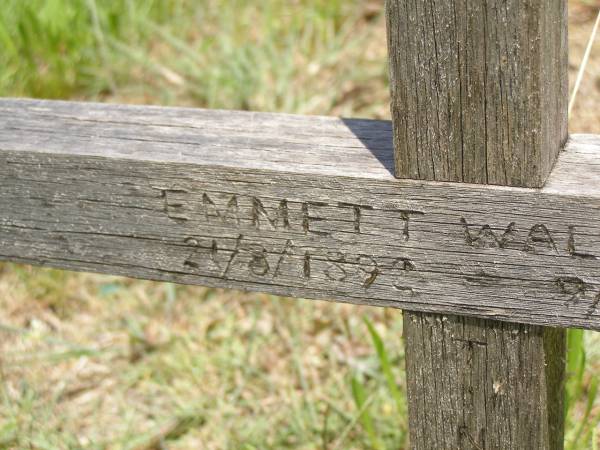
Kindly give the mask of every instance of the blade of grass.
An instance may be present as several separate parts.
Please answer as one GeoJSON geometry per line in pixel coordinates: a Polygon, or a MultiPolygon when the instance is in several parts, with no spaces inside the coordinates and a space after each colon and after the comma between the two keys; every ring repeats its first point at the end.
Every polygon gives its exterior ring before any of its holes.
{"type": "Polygon", "coordinates": [[[352,394],[356,405],[359,411],[362,411],[359,416],[361,424],[368,436],[372,448],[378,450],[384,449],[384,446],[377,436],[373,420],[369,409],[366,405],[367,398],[366,391],[363,385],[356,377],[352,377],[351,382],[352,394]]]}
{"type": "Polygon", "coordinates": [[[566,389],[566,395],[565,408],[567,412],[571,410],[579,397],[580,399],[583,389],[583,376],[585,371],[586,359],[584,344],[584,334],[583,330],[575,329],[570,329],[567,336],[568,342],[567,365],[567,371],[568,379],[566,389]]]}
{"type": "Polygon", "coordinates": [[[364,403],[362,409],[361,407],[353,418],[343,430],[340,434],[333,446],[332,444],[331,450],[338,450],[341,446],[346,440],[349,434],[359,422],[361,418],[364,411],[369,408],[374,398],[373,394],[371,394],[364,403]]]}
{"type": "Polygon", "coordinates": [[[600,23],[600,11],[598,11],[598,15],[585,51],[584,56],[579,69],[574,88],[571,97],[568,108],[568,115],[570,118],[576,99],[577,95],[589,58],[595,37],[599,27],[600,23]]]}
{"type": "Polygon", "coordinates": [[[86,0],[90,14],[92,23],[92,27],[94,35],[95,36],[103,66],[106,71],[107,82],[112,92],[116,92],[116,86],[112,72],[110,68],[110,64],[109,51],[99,17],[97,5],[95,0],[86,0]]]}
{"type": "Polygon", "coordinates": [[[185,78],[171,69],[155,61],[151,60],[147,54],[135,48],[129,46],[111,37],[109,40],[110,45],[116,50],[136,61],[160,76],[169,83],[175,86],[182,86],[186,84],[185,78]]]}
{"type": "Polygon", "coordinates": [[[594,376],[591,381],[588,395],[587,399],[586,408],[584,414],[582,418],[579,422],[575,437],[571,444],[571,448],[576,449],[580,439],[586,426],[589,426],[588,421],[594,405],[598,391],[598,377],[594,376]]]}
{"type": "Polygon", "coordinates": [[[376,350],[383,374],[386,380],[387,386],[390,393],[396,404],[398,413],[403,412],[405,403],[404,398],[399,389],[396,382],[389,359],[387,351],[379,333],[378,333],[369,319],[365,316],[364,321],[372,338],[373,344],[376,350]]]}

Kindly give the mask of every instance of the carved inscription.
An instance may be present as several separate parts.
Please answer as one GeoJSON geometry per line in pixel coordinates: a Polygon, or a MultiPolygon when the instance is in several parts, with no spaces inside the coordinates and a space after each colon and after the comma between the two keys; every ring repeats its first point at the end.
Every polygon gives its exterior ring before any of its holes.
{"type": "Polygon", "coordinates": [[[560,293],[564,294],[566,298],[565,305],[569,307],[587,302],[589,306],[587,310],[589,316],[599,310],[600,298],[600,289],[596,286],[586,283],[582,278],[569,276],[570,277],[558,277],[555,279],[556,285],[560,293]]]}
{"type": "Polygon", "coordinates": [[[219,222],[224,224],[229,223],[234,223],[239,226],[240,222],[238,200],[236,195],[232,195],[227,202],[225,207],[221,208],[215,204],[215,203],[207,193],[202,193],[202,204],[205,217],[207,222],[219,222]]]}
{"type": "MultiPolygon", "coordinates": [[[[337,212],[335,226],[337,232],[347,234],[361,234],[364,230],[364,211],[374,211],[374,206],[355,203],[307,201],[293,204],[286,199],[270,199],[266,201],[257,197],[241,198],[235,195],[227,197],[201,193],[201,215],[207,223],[231,226],[241,232],[233,244],[231,239],[217,238],[189,237],[184,240],[185,244],[191,247],[191,251],[183,263],[184,268],[196,273],[200,273],[227,279],[233,277],[249,277],[255,279],[269,279],[288,278],[304,284],[320,281],[355,284],[367,290],[381,282],[388,284],[404,295],[417,295],[417,282],[406,274],[417,272],[417,264],[408,257],[384,258],[369,254],[352,254],[320,248],[308,248],[296,245],[292,239],[286,239],[279,248],[267,247],[254,237],[250,238],[242,233],[245,228],[258,231],[286,231],[299,233],[304,236],[323,239],[332,237],[332,221],[328,215],[333,211],[337,212]]],[[[385,211],[393,213],[398,224],[399,238],[405,242],[409,240],[411,218],[425,215],[420,211],[404,209],[389,204],[385,211]]],[[[167,208],[168,217],[173,219],[171,211],[167,208]]],[[[177,207],[184,207],[178,202],[177,207]]],[[[185,205],[191,210],[193,206],[185,205]]]]}
{"type": "Polygon", "coordinates": [[[187,190],[174,187],[175,188],[161,187],[156,187],[154,188],[160,191],[160,195],[163,201],[163,209],[169,218],[175,221],[185,221],[189,220],[189,216],[186,213],[187,208],[186,199],[187,190]]]}
{"type": "Polygon", "coordinates": [[[345,207],[352,208],[353,212],[353,217],[354,231],[357,233],[361,233],[361,226],[362,210],[373,210],[372,206],[341,202],[337,204],[343,208],[345,207]]]}
{"type": "Polygon", "coordinates": [[[391,203],[384,204],[384,209],[388,211],[392,211],[400,214],[403,226],[402,226],[400,238],[404,241],[408,241],[410,239],[409,224],[410,220],[412,216],[422,216],[426,214],[421,211],[400,208],[399,205],[389,202],[391,203]]]}
{"type": "Polygon", "coordinates": [[[408,258],[398,258],[392,261],[362,254],[356,256],[343,253],[312,249],[310,250],[300,248],[291,240],[287,239],[281,248],[268,248],[240,234],[232,245],[221,243],[214,239],[187,238],[183,241],[192,248],[182,265],[190,271],[228,279],[234,277],[275,280],[281,278],[291,279],[305,285],[313,280],[324,280],[340,283],[354,283],[367,290],[381,278],[385,278],[386,282],[405,295],[416,295],[416,289],[410,286],[411,281],[405,274],[417,270],[415,262],[408,258]]]}
{"type": "MultiPolygon", "coordinates": [[[[576,244],[576,227],[571,225],[566,227],[566,233],[553,232],[543,223],[535,224],[529,227],[519,228],[515,222],[509,223],[504,229],[487,224],[479,225],[468,224],[466,218],[460,217],[460,223],[463,229],[465,244],[471,247],[510,250],[534,254],[547,254],[589,260],[597,260],[596,256],[590,253],[579,251],[576,244]],[[559,246],[560,240],[557,236],[566,235],[566,241],[563,247],[559,246]]],[[[587,303],[589,304],[588,315],[597,311],[600,302],[600,289],[576,276],[558,276],[553,279],[558,292],[564,296],[567,307],[587,303]]],[[[502,278],[482,271],[472,275],[468,275],[464,278],[470,285],[495,287],[495,280],[502,278]]]]}
{"type": "Polygon", "coordinates": [[[501,235],[497,235],[490,225],[485,224],[475,231],[472,230],[463,216],[460,220],[462,227],[463,225],[465,241],[469,246],[481,248],[506,248],[507,244],[515,237],[515,228],[516,224],[512,222],[508,225],[501,235]]]}
{"type": "Polygon", "coordinates": [[[570,255],[575,258],[578,258],[594,260],[599,259],[595,255],[588,253],[578,251],[576,247],[576,240],[575,238],[576,230],[574,226],[568,226],[568,232],[569,236],[568,238],[567,249],[570,255]]]}
{"type": "Polygon", "coordinates": [[[537,254],[567,255],[576,258],[597,260],[595,255],[577,250],[576,242],[576,227],[569,225],[563,230],[550,230],[545,224],[541,223],[526,227],[519,227],[516,222],[511,222],[504,228],[487,224],[480,225],[470,224],[465,217],[460,217],[460,223],[463,229],[464,243],[470,247],[481,248],[508,249],[537,254]],[[563,246],[559,248],[560,238],[556,236],[566,236],[563,246]]]}
{"type": "Polygon", "coordinates": [[[567,306],[579,302],[586,293],[586,283],[581,279],[577,277],[556,277],[556,283],[561,293],[565,294],[568,298],[567,302],[567,306]]]}
{"type": "Polygon", "coordinates": [[[555,242],[547,227],[543,224],[537,224],[532,226],[527,236],[527,240],[524,249],[524,251],[532,253],[536,253],[536,248],[540,246],[546,247],[551,249],[558,254],[558,250],[555,242]]]}
{"type": "Polygon", "coordinates": [[[261,200],[256,197],[252,197],[252,210],[251,208],[252,223],[256,229],[261,229],[261,223],[268,223],[271,229],[276,229],[281,228],[286,229],[290,229],[288,203],[286,199],[281,200],[275,213],[275,217],[271,217],[265,208],[261,200]]]}
{"type": "MultiPolygon", "coordinates": [[[[416,269],[414,262],[409,259],[405,258],[398,258],[394,261],[393,268],[397,270],[401,273],[415,271],[416,269]]],[[[394,288],[399,291],[406,293],[412,296],[415,294],[415,289],[406,285],[402,280],[405,277],[400,277],[397,281],[393,283],[394,288]]]]}
{"type": "MultiPolygon", "coordinates": [[[[322,282],[358,287],[367,290],[381,287],[394,290],[403,296],[418,296],[426,280],[420,273],[423,265],[413,255],[352,253],[352,237],[373,233],[371,218],[378,217],[377,226],[381,226],[381,217],[389,217],[384,228],[394,230],[394,243],[414,244],[413,234],[420,229],[419,222],[428,223],[426,213],[395,202],[375,206],[357,202],[327,202],[314,199],[302,201],[222,193],[199,192],[178,186],[155,187],[159,192],[160,206],[170,220],[187,227],[194,221],[217,227],[217,236],[191,236],[183,239],[190,252],[183,262],[184,270],[201,275],[228,279],[318,287],[322,282]],[[262,233],[267,233],[268,239],[261,239],[262,233]]],[[[524,225],[516,221],[508,221],[503,224],[489,224],[458,217],[456,221],[462,232],[454,237],[445,230],[444,241],[485,252],[489,251],[502,252],[509,256],[515,252],[565,259],[598,260],[592,251],[579,249],[578,230],[575,225],[549,226],[542,222],[524,225]]],[[[584,307],[590,315],[600,311],[600,290],[596,280],[586,281],[569,271],[567,275],[560,273],[548,281],[548,290],[563,298],[567,307],[584,307]]],[[[510,277],[504,276],[492,262],[464,271],[459,266],[458,272],[466,285],[494,289],[510,284],[510,277]]],[[[432,220],[426,229],[437,231],[437,223],[432,220]]],[[[427,264],[435,266],[436,262],[428,259],[427,264]]]]}

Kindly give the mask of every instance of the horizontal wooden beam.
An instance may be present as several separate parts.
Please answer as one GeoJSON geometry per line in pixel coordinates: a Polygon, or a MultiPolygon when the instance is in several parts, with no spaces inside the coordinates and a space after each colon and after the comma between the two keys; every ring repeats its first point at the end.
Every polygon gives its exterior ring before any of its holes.
{"type": "Polygon", "coordinates": [[[323,299],[536,324],[600,329],[600,136],[573,135],[544,189],[531,189],[403,180],[393,178],[392,132],[390,122],[258,113],[6,99],[0,101],[0,256],[2,260],[176,282],[268,292],[279,295],[323,299]]]}

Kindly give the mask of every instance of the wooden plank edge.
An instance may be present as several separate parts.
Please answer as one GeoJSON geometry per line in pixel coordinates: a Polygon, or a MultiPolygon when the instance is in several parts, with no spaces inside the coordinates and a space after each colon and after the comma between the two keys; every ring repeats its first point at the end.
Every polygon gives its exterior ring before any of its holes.
{"type": "MultiPolygon", "coordinates": [[[[0,259],[143,278],[268,292],[280,295],[322,299],[553,326],[600,329],[600,202],[596,190],[563,183],[565,177],[595,181],[599,138],[590,135],[574,139],[562,157],[565,168],[542,189],[505,188],[446,183],[401,181],[381,176],[381,172],[352,176],[313,164],[298,171],[228,166],[198,162],[198,155],[212,151],[212,144],[196,148],[193,161],[147,160],[145,151],[114,155],[110,150],[116,143],[126,150],[132,140],[100,136],[84,122],[77,129],[51,135],[14,130],[0,141],[0,176],[3,181],[0,202],[0,259]]],[[[365,153],[345,132],[336,122],[334,135],[345,140],[348,152],[365,153]]],[[[180,144],[144,140],[144,149],[166,151],[180,144]]],[[[314,155],[327,155],[326,147],[313,143],[314,155]]],[[[40,130],[53,128],[57,123],[37,120],[40,130]]],[[[314,132],[313,118],[306,118],[311,124],[303,134],[314,132]]],[[[135,134],[147,131],[133,124],[135,134]]],[[[297,149],[282,149],[292,155],[297,149]]]]}

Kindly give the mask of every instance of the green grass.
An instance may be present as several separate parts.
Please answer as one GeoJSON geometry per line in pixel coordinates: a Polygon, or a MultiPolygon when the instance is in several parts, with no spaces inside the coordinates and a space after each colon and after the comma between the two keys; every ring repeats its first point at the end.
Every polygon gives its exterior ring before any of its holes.
{"type": "MultiPolygon", "coordinates": [[[[182,286],[5,264],[0,266],[0,448],[14,449],[326,449],[395,449],[407,446],[407,425],[401,314],[397,311],[182,286]]],[[[375,117],[388,116],[385,34],[381,1],[303,0],[267,0],[254,2],[238,0],[3,0],[0,15],[0,95],[130,102],[375,117]]],[[[600,429],[600,404],[596,396],[600,366],[600,340],[597,333],[570,331],[569,340],[566,441],[568,450],[597,449],[600,429]]]]}
{"type": "Polygon", "coordinates": [[[381,57],[384,39],[377,24],[380,19],[359,1],[319,0],[248,2],[244,0],[167,1],[126,0],[4,0],[0,13],[1,66],[5,68],[0,77],[0,95],[25,95],[49,98],[83,97],[100,99],[114,97],[167,104],[184,102],[208,107],[297,112],[329,111],[337,107],[346,113],[358,108],[373,112],[367,91],[357,97],[353,89],[362,81],[381,88],[385,85],[386,71],[381,57]]]}
{"type": "Polygon", "coordinates": [[[66,274],[60,271],[4,265],[0,285],[0,314],[2,353],[2,390],[0,394],[0,440],[9,448],[32,448],[155,449],[161,440],[171,449],[307,448],[354,449],[369,448],[373,440],[381,440],[381,448],[400,448],[406,440],[405,414],[399,415],[388,394],[388,383],[372,346],[369,331],[360,317],[368,316],[380,337],[388,343],[385,350],[401,393],[403,383],[401,333],[401,316],[397,311],[280,298],[84,274],[66,274]],[[64,298],[58,309],[47,302],[47,287],[59,279],[64,298]],[[369,400],[356,407],[352,378],[361,379],[358,388],[369,400]],[[369,432],[365,427],[367,415],[372,424],[369,432]]]}
{"type": "Polygon", "coordinates": [[[598,366],[597,361],[591,368],[588,362],[588,355],[586,351],[586,346],[592,348],[592,333],[573,329],[568,331],[568,353],[566,370],[568,375],[566,390],[566,409],[567,419],[566,442],[566,450],[573,450],[581,448],[590,448],[593,442],[598,443],[597,434],[600,427],[600,417],[593,418],[592,413],[597,404],[598,384],[600,379],[599,374],[596,370],[598,366]],[[586,343],[586,336],[589,341],[586,343]]]}

